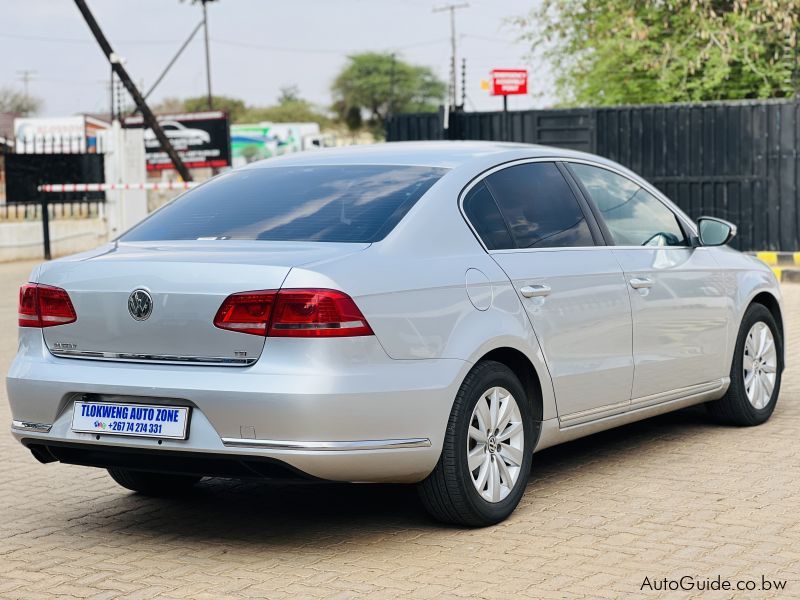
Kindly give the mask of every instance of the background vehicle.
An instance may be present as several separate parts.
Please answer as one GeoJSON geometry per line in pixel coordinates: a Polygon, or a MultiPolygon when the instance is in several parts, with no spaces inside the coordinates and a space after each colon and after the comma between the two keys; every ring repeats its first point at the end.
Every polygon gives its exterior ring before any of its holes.
{"type": "Polygon", "coordinates": [[[534,451],[625,423],[706,401],[715,416],[742,426],[768,420],[777,401],[784,362],[779,288],[769,267],[724,245],[736,231],[729,223],[704,217],[697,226],[654,188],[621,166],[591,155],[545,147],[478,143],[428,143],[331,150],[256,163],[196,188],[128,232],[115,244],[38,267],[20,296],[20,350],[7,379],[16,435],[39,459],[104,467],[124,486],[147,493],[164,493],[192,485],[202,476],[282,476],[299,473],[332,480],[419,482],[422,502],[440,520],[470,525],[494,524],[512,512],[523,493],[534,451]]]}
{"type": "MultiPolygon", "coordinates": [[[[196,128],[189,128],[177,121],[166,120],[161,122],[162,129],[167,137],[172,141],[178,143],[181,147],[185,146],[200,145],[210,143],[210,134],[206,131],[196,128]]],[[[154,132],[149,128],[144,131],[144,137],[147,144],[155,143],[158,144],[154,132]]]]}

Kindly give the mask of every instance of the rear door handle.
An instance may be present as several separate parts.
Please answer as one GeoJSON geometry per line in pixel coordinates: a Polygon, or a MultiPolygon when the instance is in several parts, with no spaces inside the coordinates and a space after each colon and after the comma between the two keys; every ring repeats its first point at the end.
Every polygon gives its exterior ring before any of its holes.
{"type": "Polygon", "coordinates": [[[629,282],[631,287],[635,289],[648,289],[652,287],[654,283],[652,279],[647,277],[643,277],[639,278],[635,277],[631,278],[629,282]]]}
{"type": "Polygon", "coordinates": [[[539,297],[543,297],[547,296],[551,293],[551,289],[548,285],[542,284],[537,284],[531,285],[524,286],[520,288],[520,292],[524,297],[528,298],[539,297]]]}

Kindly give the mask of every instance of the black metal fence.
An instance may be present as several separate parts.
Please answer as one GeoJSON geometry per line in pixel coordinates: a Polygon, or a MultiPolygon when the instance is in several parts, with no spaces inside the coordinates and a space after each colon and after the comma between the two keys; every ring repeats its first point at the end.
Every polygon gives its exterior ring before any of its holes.
{"type": "Polygon", "coordinates": [[[390,141],[442,139],[497,140],[543,144],[596,153],[623,164],[651,181],[693,218],[706,214],[725,218],[737,224],[740,231],[733,245],[743,250],[800,251],[800,103],[792,101],[748,101],[716,103],[479,113],[450,113],[448,130],[443,129],[443,117],[434,113],[398,115],[388,122],[387,137],[390,141]]]}

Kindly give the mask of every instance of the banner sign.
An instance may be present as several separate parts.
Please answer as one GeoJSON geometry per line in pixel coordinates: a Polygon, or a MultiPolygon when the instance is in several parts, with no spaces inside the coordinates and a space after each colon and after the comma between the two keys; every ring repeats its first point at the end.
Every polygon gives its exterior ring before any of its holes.
{"type": "MultiPolygon", "coordinates": [[[[231,161],[229,120],[226,113],[214,111],[196,113],[156,116],[165,133],[188,168],[230,167],[231,161]]],[[[168,156],[162,148],[153,131],[147,127],[144,133],[147,167],[148,171],[174,168],[168,156]]],[[[139,128],[144,126],[142,116],[125,118],[124,127],[139,128]]]]}
{"type": "Polygon", "coordinates": [[[528,93],[528,71],[524,69],[495,69],[491,71],[491,93],[496,96],[521,95],[528,93]]]}

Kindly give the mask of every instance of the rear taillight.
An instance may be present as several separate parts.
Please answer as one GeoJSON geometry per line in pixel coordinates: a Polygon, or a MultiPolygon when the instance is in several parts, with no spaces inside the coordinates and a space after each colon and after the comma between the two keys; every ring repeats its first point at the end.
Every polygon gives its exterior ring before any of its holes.
{"type": "Polygon", "coordinates": [[[373,335],[372,331],[361,312],[349,296],[339,291],[324,289],[287,289],[278,292],[269,331],[269,336],[296,337],[339,337],[373,335]]]}
{"type": "Polygon", "coordinates": [[[238,293],[230,296],[222,303],[213,322],[216,327],[255,335],[266,335],[276,294],[274,290],[260,291],[238,293]]]}
{"type": "Polygon", "coordinates": [[[341,292],[327,289],[287,289],[278,291],[271,290],[239,293],[229,296],[223,303],[214,320],[214,325],[219,328],[257,335],[276,337],[343,337],[372,335],[373,333],[364,316],[349,296],[341,292]]]}
{"type": "Polygon", "coordinates": [[[74,308],[67,292],[63,289],[41,284],[25,284],[20,289],[19,297],[18,324],[22,327],[50,327],[75,322],[77,318],[74,308]]]}

